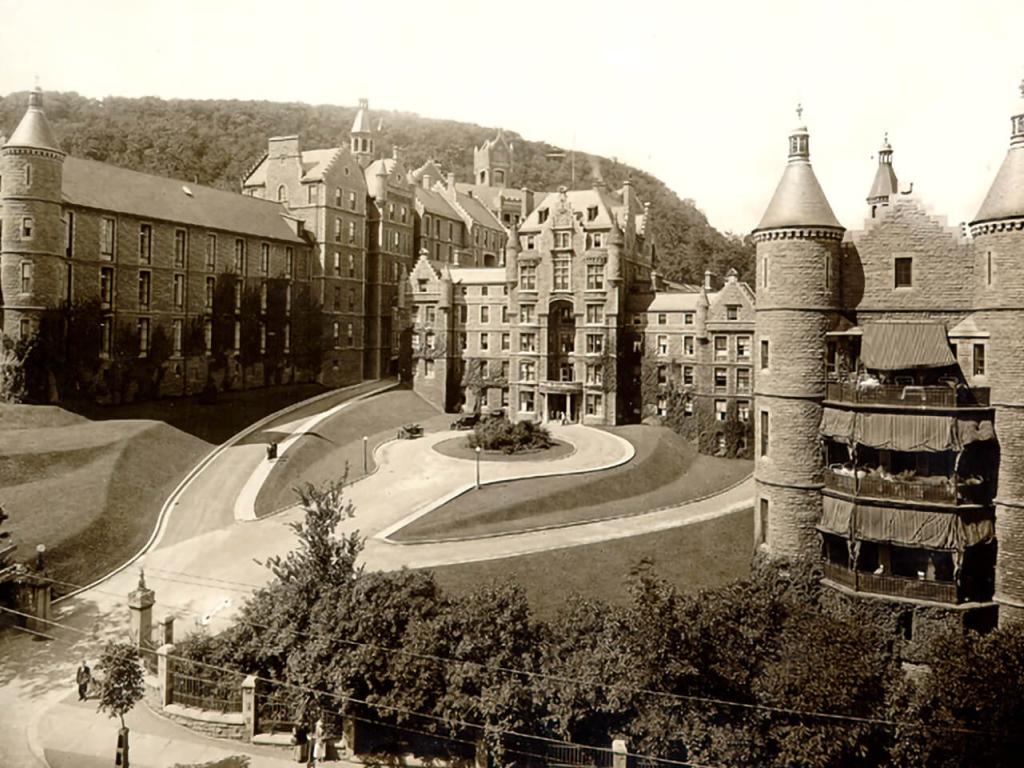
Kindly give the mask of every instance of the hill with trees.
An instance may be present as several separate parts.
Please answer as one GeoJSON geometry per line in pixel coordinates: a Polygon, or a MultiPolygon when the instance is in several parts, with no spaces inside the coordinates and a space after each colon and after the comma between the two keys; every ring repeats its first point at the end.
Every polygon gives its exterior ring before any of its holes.
{"type": "MultiPolygon", "coordinates": [[[[268,136],[299,134],[306,148],[335,146],[346,140],[356,107],[260,101],[206,100],[165,100],[151,97],[90,99],[73,92],[45,93],[46,112],[66,152],[132,169],[237,191],[241,177],[265,150],[268,136]]],[[[753,277],[753,247],[748,238],[722,233],[712,227],[692,199],[683,199],[654,176],[606,157],[575,153],[576,186],[587,186],[600,179],[614,189],[630,177],[642,200],[652,203],[660,271],[671,280],[699,283],[706,267],[720,276],[734,266],[745,280],[753,277]]],[[[374,110],[374,119],[382,120],[381,147],[399,146],[409,167],[416,167],[430,157],[465,182],[472,178],[472,149],[494,135],[496,128],[447,120],[430,119],[408,112],[374,110]]],[[[511,184],[549,191],[570,183],[572,158],[568,151],[543,142],[527,141],[512,130],[505,133],[515,144],[516,160],[511,184]]],[[[27,106],[27,92],[15,92],[0,99],[0,132],[10,135],[27,106]]]]}

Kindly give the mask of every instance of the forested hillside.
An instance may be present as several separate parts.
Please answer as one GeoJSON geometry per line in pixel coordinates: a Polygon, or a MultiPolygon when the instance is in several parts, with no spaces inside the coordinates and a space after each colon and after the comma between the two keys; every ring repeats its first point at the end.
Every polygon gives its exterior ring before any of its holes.
{"type": "MultiPolygon", "coordinates": [[[[267,136],[299,133],[308,148],[334,146],[345,140],[356,110],[352,107],[254,101],[136,99],[113,97],[97,100],[70,93],[46,93],[44,108],[66,152],[134,169],[236,190],[245,171],[265,151],[267,136]]],[[[682,199],[654,176],[606,158],[576,154],[575,162],[577,186],[592,185],[598,172],[613,189],[630,176],[642,200],[652,202],[661,273],[672,280],[699,282],[706,267],[720,276],[733,265],[745,280],[753,274],[753,249],[749,241],[714,230],[692,200],[682,199]]],[[[425,118],[410,113],[374,110],[374,118],[384,121],[380,147],[399,146],[408,165],[414,167],[431,157],[463,181],[472,179],[472,148],[496,133],[493,127],[425,118]]],[[[516,161],[511,184],[547,191],[570,183],[570,158],[566,151],[564,159],[551,159],[546,156],[561,149],[542,142],[525,141],[510,128],[505,132],[515,143],[516,161]]],[[[0,99],[0,132],[10,135],[24,111],[28,93],[13,93],[0,99]]]]}

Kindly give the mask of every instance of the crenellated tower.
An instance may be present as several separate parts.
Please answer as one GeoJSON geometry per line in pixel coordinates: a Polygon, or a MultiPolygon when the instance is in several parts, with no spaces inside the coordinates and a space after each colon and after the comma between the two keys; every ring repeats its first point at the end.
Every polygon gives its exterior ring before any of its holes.
{"type": "Polygon", "coordinates": [[[66,238],[74,225],[69,219],[66,232],[62,214],[62,190],[64,154],[57,141],[43,111],[43,95],[38,86],[30,93],[28,108],[17,128],[0,152],[0,174],[2,178],[2,241],[0,245],[0,305],[3,309],[0,327],[7,335],[14,337],[29,335],[37,330],[42,311],[58,306],[67,294],[66,238]]]}
{"type": "Polygon", "coordinates": [[[1024,86],[1022,82],[1021,97],[1012,114],[1010,147],[982,205],[970,226],[973,237],[976,324],[987,332],[987,337],[977,341],[985,350],[985,374],[990,389],[1000,447],[1000,458],[996,499],[995,530],[998,547],[996,567],[995,600],[1000,604],[999,619],[1001,623],[1024,620],[1024,453],[1024,324],[1024,271],[1020,267],[1024,254],[1024,86]]]}
{"type": "Polygon", "coordinates": [[[482,185],[503,188],[511,182],[513,148],[505,136],[501,128],[496,135],[493,139],[488,139],[478,148],[474,148],[474,182],[482,185]]]}
{"type": "Polygon", "coordinates": [[[826,333],[832,329],[839,313],[839,261],[842,230],[811,167],[808,130],[802,124],[790,134],[788,164],[761,222],[755,230],[757,291],[755,357],[756,404],[755,427],[756,538],[759,549],[772,558],[817,559],[820,545],[815,528],[821,516],[822,461],[819,434],[826,380],[824,350],[826,333]]]}

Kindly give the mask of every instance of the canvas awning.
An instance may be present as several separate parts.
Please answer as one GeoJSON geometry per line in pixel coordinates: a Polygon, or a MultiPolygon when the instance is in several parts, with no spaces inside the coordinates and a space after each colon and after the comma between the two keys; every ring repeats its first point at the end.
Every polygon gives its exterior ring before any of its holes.
{"type": "Polygon", "coordinates": [[[972,442],[995,439],[994,424],[989,420],[981,420],[945,415],[872,413],[860,413],[832,408],[824,408],[820,429],[820,435],[849,444],[855,443],[884,450],[938,452],[945,451],[959,451],[972,442]]]}
{"type": "Polygon", "coordinates": [[[839,535],[846,539],[961,552],[967,548],[994,540],[994,522],[990,510],[970,508],[953,512],[891,507],[858,503],[823,495],[823,513],[818,528],[824,532],[839,535]]]}
{"type": "Polygon", "coordinates": [[[944,325],[937,323],[895,323],[881,322],[863,326],[861,361],[867,369],[888,371],[918,368],[952,367],[956,362],[951,350],[944,325]]]}

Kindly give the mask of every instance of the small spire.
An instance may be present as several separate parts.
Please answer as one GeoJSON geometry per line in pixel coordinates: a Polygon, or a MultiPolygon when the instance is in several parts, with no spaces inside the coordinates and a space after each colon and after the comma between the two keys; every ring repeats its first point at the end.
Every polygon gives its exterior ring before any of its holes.
{"type": "Polygon", "coordinates": [[[798,122],[802,121],[802,117],[803,111],[802,103],[798,102],[796,109],[797,119],[798,117],[798,122]]]}

